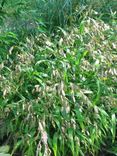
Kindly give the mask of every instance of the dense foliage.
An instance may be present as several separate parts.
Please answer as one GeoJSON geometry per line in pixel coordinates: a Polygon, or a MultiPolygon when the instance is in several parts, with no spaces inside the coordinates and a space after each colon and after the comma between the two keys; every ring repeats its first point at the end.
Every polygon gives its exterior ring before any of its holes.
{"type": "Polygon", "coordinates": [[[93,0],[46,0],[26,0],[18,1],[14,0],[8,1],[1,0],[0,17],[1,24],[0,25],[0,146],[0,156],[12,155],[29,156],[88,156],[90,155],[95,156],[111,154],[112,155],[117,155],[117,129],[116,125],[117,107],[117,41],[116,37],[117,29],[117,19],[116,8],[117,2],[113,0],[111,2],[107,0],[103,1],[98,0],[94,2],[93,0]],[[4,154],[9,152],[11,154],[4,154]]]}

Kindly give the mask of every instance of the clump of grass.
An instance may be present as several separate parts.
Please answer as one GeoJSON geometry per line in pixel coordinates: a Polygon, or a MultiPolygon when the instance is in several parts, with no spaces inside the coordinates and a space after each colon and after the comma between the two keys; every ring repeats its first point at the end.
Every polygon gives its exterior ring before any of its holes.
{"type": "MultiPolygon", "coordinates": [[[[92,11],[93,10],[98,11],[96,12],[100,14],[96,17],[101,18],[107,22],[110,22],[107,20],[111,18],[107,18],[111,15],[110,13],[111,11],[115,12],[116,10],[116,0],[109,1],[107,0],[102,0],[104,1],[98,0],[94,1],[90,0],[60,0],[34,0],[36,1],[30,0],[24,0],[20,1],[14,0],[9,1],[11,2],[7,1],[6,2],[2,10],[2,12],[0,12],[0,18],[3,23],[2,27],[0,28],[2,32],[5,31],[11,31],[18,34],[23,37],[26,35],[32,34],[34,35],[40,32],[46,32],[47,30],[51,31],[55,30],[57,26],[59,26],[65,29],[67,25],[73,25],[78,24],[82,21],[81,20],[86,18],[92,11]]],[[[93,17],[94,19],[94,14],[93,17]]]]}
{"type": "Polygon", "coordinates": [[[115,33],[115,29],[109,25],[100,20],[95,20],[92,18],[88,18],[81,22],[80,27],[68,28],[68,32],[59,27],[54,35],[54,38],[43,33],[34,37],[27,37],[25,41],[17,43],[17,39],[8,47],[7,41],[7,37],[1,39],[3,49],[7,54],[7,56],[2,58],[0,66],[0,95],[1,93],[0,102],[1,102],[0,109],[0,117],[2,121],[2,127],[0,130],[0,134],[1,140],[4,136],[11,137],[7,141],[8,144],[12,144],[11,150],[11,154],[14,154],[17,150],[20,151],[22,156],[25,155],[31,156],[35,155],[38,156],[42,155],[47,156],[51,155],[58,156],[65,156],[70,155],[74,156],[79,155],[98,155],[102,147],[107,143],[104,141],[110,139],[111,144],[115,145],[116,139],[116,118],[117,96],[116,98],[117,90],[116,91],[117,74],[116,63],[117,57],[115,33]]]}

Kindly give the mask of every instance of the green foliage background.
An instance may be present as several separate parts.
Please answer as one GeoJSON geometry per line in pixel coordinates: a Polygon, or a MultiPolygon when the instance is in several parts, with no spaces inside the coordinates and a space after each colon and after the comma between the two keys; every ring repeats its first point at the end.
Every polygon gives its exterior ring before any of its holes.
{"type": "Polygon", "coordinates": [[[117,41],[116,37],[117,33],[117,15],[116,10],[117,2],[114,0],[110,1],[106,0],[99,0],[95,1],[91,0],[34,0],[22,0],[18,1],[14,0],[8,1],[6,0],[3,7],[0,10],[0,143],[2,147],[0,149],[0,154],[8,155],[8,151],[11,155],[30,156],[77,156],[89,156],[87,155],[97,156],[104,154],[117,155],[117,106],[117,41]]]}

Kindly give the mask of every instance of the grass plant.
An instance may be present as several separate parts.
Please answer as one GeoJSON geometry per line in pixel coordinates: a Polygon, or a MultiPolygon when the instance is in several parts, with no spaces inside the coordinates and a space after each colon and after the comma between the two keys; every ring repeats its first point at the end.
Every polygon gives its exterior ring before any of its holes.
{"type": "Polygon", "coordinates": [[[71,1],[67,0],[63,1],[33,1],[33,4],[27,0],[21,2],[13,1],[10,3],[6,2],[3,9],[9,8],[8,13],[12,16],[3,20],[3,24],[0,29],[0,141],[1,145],[9,145],[10,149],[6,146],[0,148],[0,152],[9,153],[14,156],[19,154],[21,156],[86,156],[90,155],[95,156],[100,156],[102,152],[117,155],[117,68],[117,42],[116,37],[117,25],[116,14],[115,10],[111,8],[109,15],[109,19],[101,18],[101,14],[99,10],[106,8],[105,14],[110,10],[106,7],[106,1],[95,3],[100,8],[95,8],[93,3],[86,1],[71,1]],[[21,27],[20,22],[24,21],[29,15],[33,15],[28,18],[27,27],[21,27]],[[19,7],[19,12],[10,9],[13,5],[19,7]],[[34,21],[36,26],[30,25],[30,20],[34,21]],[[7,27],[3,27],[5,21],[7,27]],[[12,21],[15,21],[13,28],[12,21]],[[39,30],[35,33],[31,32],[39,30]],[[39,21],[41,26],[39,28],[39,21]],[[31,28],[28,30],[29,25],[31,28]],[[37,11],[41,9],[39,13],[37,11]],[[48,29],[48,23],[50,26],[48,29]],[[5,148],[4,152],[2,150],[5,148]]]}

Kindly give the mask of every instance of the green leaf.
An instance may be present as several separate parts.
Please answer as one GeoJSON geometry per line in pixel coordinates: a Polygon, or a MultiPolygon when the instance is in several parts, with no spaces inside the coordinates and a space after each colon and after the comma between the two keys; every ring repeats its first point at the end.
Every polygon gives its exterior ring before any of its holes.
{"type": "Polygon", "coordinates": [[[0,153],[0,156],[10,156],[12,155],[8,154],[0,153]]]}
{"type": "Polygon", "coordinates": [[[112,136],[112,140],[113,144],[116,136],[116,118],[115,114],[112,114],[112,121],[111,119],[112,123],[111,131],[113,138],[112,136]]]}
{"type": "Polygon", "coordinates": [[[7,145],[5,146],[1,146],[0,149],[0,153],[8,153],[9,151],[9,146],[7,145]]]}
{"type": "Polygon", "coordinates": [[[54,156],[57,156],[57,145],[58,137],[57,133],[55,133],[52,140],[53,147],[52,147],[54,152],[54,156]]]}

